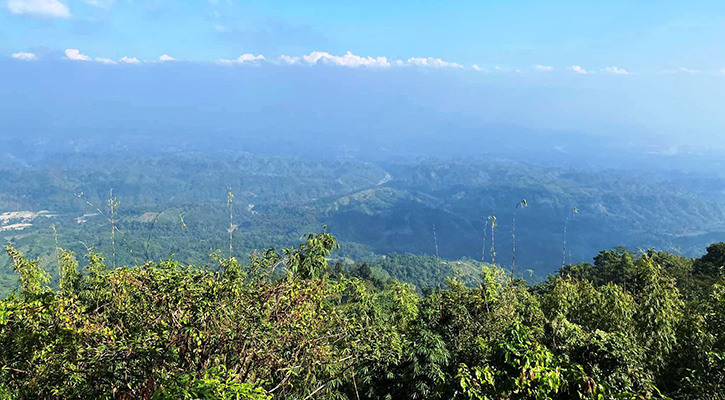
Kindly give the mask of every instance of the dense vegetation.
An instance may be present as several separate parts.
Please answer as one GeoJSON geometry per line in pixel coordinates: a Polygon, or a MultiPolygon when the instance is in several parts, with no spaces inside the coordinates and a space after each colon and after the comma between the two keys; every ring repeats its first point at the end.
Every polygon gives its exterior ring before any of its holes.
{"type": "MultiPolygon", "coordinates": [[[[707,244],[722,240],[725,230],[724,180],[718,175],[665,172],[638,177],[624,172],[555,169],[496,159],[482,161],[421,159],[367,162],[347,157],[310,159],[246,154],[109,153],[100,151],[15,158],[0,166],[0,213],[49,210],[46,214],[0,220],[0,242],[11,241],[30,258],[42,257],[45,268],[55,271],[50,263],[56,243],[81,255],[89,246],[106,255],[110,264],[127,265],[171,257],[185,264],[204,264],[214,249],[225,248],[229,217],[225,189],[230,185],[234,193],[235,255],[245,258],[253,249],[271,246],[281,248],[295,244],[300,237],[326,223],[343,245],[336,257],[368,262],[372,269],[385,270],[390,276],[423,287],[435,284],[430,268],[419,268],[421,264],[433,265],[432,258],[415,260],[405,254],[434,256],[437,244],[440,257],[455,260],[466,258],[481,261],[486,217],[495,213],[498,223],[495,235],[498,264],[510,265],[512,254],[512,214],[521,199],[528,199],[528,208],[517,211],[517,272],[531,270],[542,279],[562,265],[563,227],[574,206],[580,211],[568,220],[566,263],[590,260],[600,249],[623,245],[632,248],[656,248],[691,257],[700,256],[707,244]],[[110,236],[109,207],[110,188],[118,204],[114,217],[117,232],[115,258],[110,236]],[[395,263],[385,262],[381,256],[399,253],[395,263]]],[[[3,253],[0,257],[0,297],[18,285],[9,259],[3,253]]],[[[491,231],[486,238],[490,249],[491,231]]],[[[485,261],[491,261],[488,249],[485,261]]]]}
{"type": "Polygon", "coordinates": [[[10,399],[316,399],[597,399],[624,398],[724,399],[725,387],[725,243],[712,244],[697,260],[657,251],[631,253],[622,248],[600,252],[593,264],[566,265],[544,283],[531,286],[494,265],[480,264],[476,276],[442,278],[438,272],[436,286],[423,290],[374,273],[380,266],[331,264],[327,261],[338,246],[334,237],[325,232],[311,235],[297,247],[256,252],[244,263],[217,253],[214,267],[196,267],[169,260],[111,269],[101,255],[90,250],[82,270],[74,253],[58,248],[53,264],[57,269],[57,285],[49,286],[50,279],[38,260],[27,259],[11,245],[6,248],[22,286],[0,304],[0,396],[10,399]]]}

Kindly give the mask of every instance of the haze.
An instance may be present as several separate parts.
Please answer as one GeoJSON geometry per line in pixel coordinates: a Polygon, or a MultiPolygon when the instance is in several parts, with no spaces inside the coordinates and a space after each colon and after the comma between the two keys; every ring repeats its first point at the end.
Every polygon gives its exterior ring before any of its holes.
{"type": "Polygon", "coordinates": [[[447,11],[445,3],[296,4],[212,2],[198,4],[135,2],[29,1],[11,0],[0,14],[0,77],[0,131],[4,137],[78,148],[82,136],[107,144],[120,137],[146,138],[139,145],[167,143],[166,147],[214,145],[205,139],[211,135],[242,150],[259,150],[268,139],[292,152],[325,148],[345,153],[453,155],[512,154],[524,159],[550,152],[560,159],[585,154],[588,159],[605,149],[667,156],[723,150],[725,71],[722,28],[723,6],[720,2],[597,3],[586,5],[570,2],[526,2],[511,6],[471,3],[447,11]]]}

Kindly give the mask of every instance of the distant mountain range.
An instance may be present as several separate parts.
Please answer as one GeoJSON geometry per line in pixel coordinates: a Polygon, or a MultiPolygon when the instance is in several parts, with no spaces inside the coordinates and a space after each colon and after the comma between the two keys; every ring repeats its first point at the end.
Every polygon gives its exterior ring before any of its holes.
{"type": "Polygon", "coordinates": [[[179,257],[188,262],[207,263],[210,252],[228,247],[229,214],[226,191],[229,186],[234,193],[233,216],[236,227],[233,240],[239,256],[265,246],[292,246],[305,232],[318,231],[324,225],[344,243],[339,255],[358,260],[375,260],[388,253],[436,254],[448,259],[466,258],[491,262],[491,230],[486,228],[486,250],[483,245],[486,216],[495,214],[498,226],[494,231],[496,262],[508,267],[512,258],[512,216],[517,204],[525,198],[529,207],[517,209],[516,242],[518,271],[532,269],[538,275],[546,275],[562,264],[564,222],[574,206],[580,211],[568,221],[566,262],[588,261],[601,250],[619,246],[668,250],[691,256],[698,255],[707,244],[725,239],[725,183],[715,175],[692,173],[639,175],[618,171],[585,172],[498,160],[483,162],[461,162],[448,159],[422,159],[410,162],[367,162],[348,157],[317,159],[246,154],[227,156],[188,154],[142,155],[131,153],[104,155],[75,153],[34,160],[32,165],[5,166],[0,175],[0,215],[0,237],[34,253],[43,248],[49,268],[55,245],[51,225],[55,225],[61,245],[84,254],[86,245],[111,255],[108,204],[110,189],[121,204],[114,219],[124,238],[116,244],[119,264],[151,258],[179,257]]]}

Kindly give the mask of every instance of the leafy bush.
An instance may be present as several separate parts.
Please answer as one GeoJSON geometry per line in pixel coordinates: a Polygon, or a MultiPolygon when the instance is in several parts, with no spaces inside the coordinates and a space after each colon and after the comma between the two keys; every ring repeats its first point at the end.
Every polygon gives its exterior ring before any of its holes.
{"type": "Polygon", "coordinates": [[[634,398],[721,399],[725,390],[725,278],[716,270],[706,277],[691,267],[701,261],[686,262],[660,253],[605,252],[595,265],[567,268],[535,288],[495,266],[484,266],[475,286],[452,277],[440,288],[421,296],[411,284],[379,280],[358,266],[352,271],[328,265],[328,258],[338,244],[332,234],[312,234],[298,247],[254,253],[246,266],[235,259],[217,256],[218,267],[202,268],[167,261],[109,270],[100,255],[90,251],[83,274],[72,252],[58,251],[59,290],[52,289],[38,260],[29,261],[11,245],[7,248],[21,281],[21,289],[0,302],[0,398],[17,399],[316,399],[585,399],[634,398]],[[374,281],[350,277],[358,273],[374,281]]]}
{"type": "Polygon", "coordinates": [[[238,377],[223,368],[206,370],[201,377],[188,374],[179,374],[172,377],[166,387],[158,390],[151,396],[151,400],[268,400],[272,398],[261,388],[251,384],[238,382],[238,377]]]}

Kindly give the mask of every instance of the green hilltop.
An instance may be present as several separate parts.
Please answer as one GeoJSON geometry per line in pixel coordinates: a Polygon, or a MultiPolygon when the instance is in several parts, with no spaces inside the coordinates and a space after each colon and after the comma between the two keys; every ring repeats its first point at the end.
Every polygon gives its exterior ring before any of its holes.
{"type": "Polygon", "coordinates": [[[633,253],[622,248],[600,252],[592,264],[565,265],[541,284],[529,285],[497,266],[400,255],[389,256],[373,264],[330,262],[339,245],[330,233],[309,234],[299,246],[254,252],[246,263],[216,253],[215,264],[201,268],[171,260],[110,268],[103,256],[90,249],[81,268],[75,253],[57,247],[55,285],[37,260],[28,259],[11,245],[6,248],[22,286],[0,303],[0,397],[8,399],[120,399],[520,399],[643,399],[647,398],[720,399],[725,388],[725,243],[712,244],[703,257],[694,259],[656,251],[633,253]],[[408,278],[415,267],[436,273],[422,278],[435,284],[421,291],[399,280],[408,278]]]}

